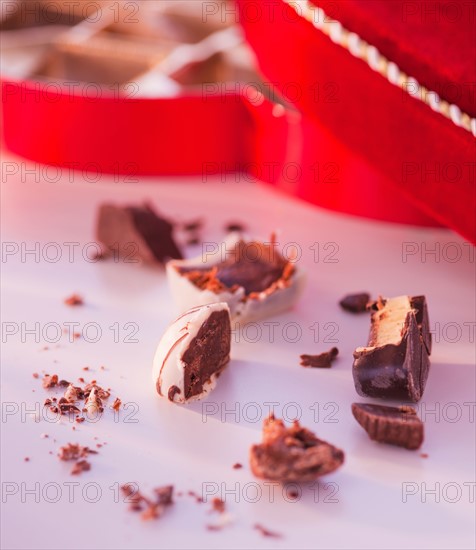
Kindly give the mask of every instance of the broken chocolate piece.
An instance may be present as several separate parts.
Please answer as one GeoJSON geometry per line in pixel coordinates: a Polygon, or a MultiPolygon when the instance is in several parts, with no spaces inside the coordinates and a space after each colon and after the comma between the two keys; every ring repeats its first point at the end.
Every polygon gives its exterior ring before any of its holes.
{"type": "Polygon", "coordinates": [[[367,293],[359,293],[357,294],[350,294],[345,296],[340,300],[339,305],[345,310],[354,313],[359,313],[367,311],[367,305],[370,299],[370,295],[367,293]]]}
{"type": "Polygon", "coordinates": [[[431,351],[431,337],[425,296],[410,297],[406,295],[390,299],[380,299],[370,305],[371,314],[371,328],[367,347],[357,348],[354,353],[353,376],[357,393],[362,396],[400,400],[410,400],[416,402],[422,397],[428,376],[430,363],[429,358],[431,351]]]}
{"type": "Polygon", "coordinates": [[[149,263],[159,262],[163,263],[169,259],[182,259],[182,254],[173,238],[173,224],[157,215],[150,205],[121,207],[110,204],[103,204],[99,211],[96,231],[98,240],[102,243],[117,256],[124,258],[124,261],[131,262],[143,261],[149,263]]]}
{"type": "Polygon", "coordinates": [[[279,253],[273,236],[270,242],[244,241],[238,233],[234,233],[220,246],[216,246],[216,251],[191,260],[172,261],[167,264],[167,274],[174,297],[182,311],[197,305],[224,301],[228,303],[232,317],[247,321],[275,314],[290,308],[297,300],[304,285],[304,273],[297,269],[296,265],[279,253]]]}
{"type": "Polygon", "coordinates": [[[338,353],[338,348],[334,347],[327,352],[322,353],[317,355],[301,355],[301,366],[307,367],[318,368],[331,368],[333,360],[337,357],[338,353]]]}
{"type": "Polygon", "coordinates": [[[305,482],[314,480],[337,469],[344,461],[344,454],[341,450],[326,442],[319,439],[310,431],[300,426],[299,422],[295,421],[291,427],[286,428],[283,422],[272,415],[264,421],[263,432],[263,442],[257,445],[253,445],[250,451],[250,464],[252,472],[257,477],[274,481],[287,482],[305,482]]]}
{"type": "Polygon", "coordinates": [[[159,394],[176,403],[185,403],[202,398],[215,387],[217,378],[229,362],[231,339],[231,329],[229,309],[226,303],[215,303],[192,309],[179,317],[166,331],[159,344],[154,358],[153,375],[154,383],[159,394]]]}
{"type": "Polygon", "coordinates": [[[371,439],[379,442],[386,443],[403,447],[413,450],[420,448],[424,438],[424,426],[421,420],[417,417],[415,409],[409,406],[393,407],[381,405],[358,403],[352,403],[352,412],[356,420],[365,430],[371,439]]]}

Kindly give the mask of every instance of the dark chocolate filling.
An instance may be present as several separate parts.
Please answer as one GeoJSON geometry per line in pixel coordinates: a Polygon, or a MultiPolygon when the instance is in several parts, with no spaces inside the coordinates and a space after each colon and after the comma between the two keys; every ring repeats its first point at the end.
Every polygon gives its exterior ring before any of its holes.
{"type": "Polygon", "coordinates": [[[210,316],[203,324],[197,335],[192,341],[183,356],[182,359],[185,364],[184,375],[184,384],[185,398],[188,399],[202,393],[204,384],[210,380],[213,374],[219,374],[229,361],[229,357],[231,338],[231,331],[229,313],[225,310],[213,312],[210,316]]]}
{"type": "Polygon", "coordinates": [[[271,285],[285,276],[291,264],[286,260],[270,245],[258,242],[248,242],[240,241],[230,253],[230,258],[215,265],[212,268],[208,267],[203,269],[186,267],[179,268],[180,273],[185,274],[193,272],[195,276],[201,273],[205,274],[210,273],[211,282],[206,277],[202,280],[195,278],[197,286],[209,285],[216,280],[227,288],[243,287],[246,295],[262,292],[268,289],[271,285]]]}

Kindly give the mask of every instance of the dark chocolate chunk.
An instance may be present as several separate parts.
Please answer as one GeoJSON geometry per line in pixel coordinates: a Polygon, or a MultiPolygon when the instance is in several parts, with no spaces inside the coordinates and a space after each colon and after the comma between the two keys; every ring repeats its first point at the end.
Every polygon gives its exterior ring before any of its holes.
{"type": "Polygon", "coordinates": [[[350,294],[345,296],[340,300],[339,305],[345,310],[354,313],[358,313],[367,311],[367,305],[370,299],[370,295],[367,293],[359,293],[357,294],[350,294]]]}
{"type": "Polygon", "coordinates": [[[231,341],[231,333],[230,318],[227,310],[213,312],[203,324],[183,355],[182,360],[185,366],[184,371],[184,390],[186,399],[202,393],[204,384],[209,381],[212,375],[221,372],[229,362],[229,357],[231,341]]]}
{"type": "Polygon", "coordinates": [[[317,355],[301,355],[301,366],[307,367],[318,368],[331,368],[333,360],[337,357],[338,353],[338,348],[334,347],[327,352],[322,353],[317,355]]]}
{"type": "Polygon", "coordinates": [[[430,363],[431,339],[426,301],[424,296],[413,297],[401,296],[401,297],[385,300],[380,299],[371,305],[371,328],[367,347],[357,348],[354,353],[353,374],[356,390],[359,395],[378,398],[418,401],[422,397],[428,376],[430,363]]]}
{"type": "Polygon", "coordinates": [[[129,262],[141,260],[145,262],[158,262],[163,263],[169,259],[182,259],[182,254],[173,238],[173,224],[157,215],[150,205],[138,206],[120,207],[110,204],[105,204],[100,207],[97,224],[97,239],[116,255],[129,262]]]}
{"type": "Polygon", "coordinates": [[[314,480],[337,469],[344,462],[344,454],[341,450],[326,442],[319,439],[310,431],[300,426],[299,422],[295,421],[291,427],[287,428],[281,420],[275,419],[272,414],[264,423],[263,432],[263,442],[257,445],[253,445],[250,451],[250,464],[252,472],[257,477],[274,481],[287,482],[305,482],[314,480]]]}
{"type": "Polygon", "coordinates": [[[352,403],[352,412],[356,420],[366,431],[371,439],[379,442],[386,443],[403,447],[413,450],[420,448],[424,438],[424,427],[422,421],[417,417],[415,409],[409,406],[393,407],[381,405],[358,403],[352,403]]]}

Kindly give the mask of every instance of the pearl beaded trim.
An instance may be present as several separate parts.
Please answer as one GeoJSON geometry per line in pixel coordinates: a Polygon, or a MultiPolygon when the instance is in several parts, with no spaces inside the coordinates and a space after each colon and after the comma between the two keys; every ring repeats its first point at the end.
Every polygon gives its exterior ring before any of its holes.
{"type": "Polygon", "coordinates": [[[428,89],[422,85],[414,78],[406,74],[394,63],[390,61],[381,54],[377,48],[369,44],[355,33],[349,31],[338,22],[329,18],[322,8],[315,6],[308,0],[282,0],[288,5],[294,9],[298,15],[305,19],[326,35],[336,44],[340,45],[350,52],[353,56],[366,62],[370,68],[385,78],[392,84],[399,87],[409,95],[421,101],[427,105],[434,111],[439,113],[456,125],[472,133],[476,138],[476,118],[472,118],[467,113],[463,113],[459,107],[444,100],[435,92],[428,89]]]}

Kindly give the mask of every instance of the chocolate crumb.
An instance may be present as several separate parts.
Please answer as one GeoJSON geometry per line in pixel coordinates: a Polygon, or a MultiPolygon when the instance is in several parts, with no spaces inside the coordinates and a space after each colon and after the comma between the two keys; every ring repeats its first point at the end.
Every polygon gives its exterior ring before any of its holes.
{"type": "Polygon", "coordinates": [[[327,352],[322,353],[317,355],[304,355],[306,354],[300,356],[301,361],[300,365],[306,367],[319,368],[331,368],[332,363],[338,354],[338,348],[334,347],[327,352]]]}
{"type": "Polygon", "coordinates": [[[35,373],[32,374],[33,378],[37,379],[39,378],[39,374],[35,372],[35,373]]]}
{"type": "Polygon", "coordinates": [[[120,409],[122,402],[119,398],[116,397],[112,406],[111,407],[114,411],[118,412],[120,409]]]}
{"type": "Polygon", "coordinates": [[[223,526],[219,525],[215,525],[207,524],[206,527],[207,530],[212,531],[219,531],[223,529],[223,526]]]}
{"type": "Polygon", "coordinates": [[[58,383],[58,378],[57,374],[51,375],[46,374],[43,378],[42,383],[43,388],[47,389],[50,388],[55,387],[58,383]]]}
{"type": "Polygon", "coordinates": [[[256,524],[252,527],[258,531],[265,537],[280,538],[283,536],[282,535],[276,532],[271,531],[264,527],[260,524],[256,524]]]}
{"type": "Polygon", "coordinates": [[[367,311],[367,305],[370,300],[370,294],[366,293],[359,293],[355,294],[350,294],[345,296],[340,300],[339,305],[345,310],[349,312],[356,313],[361,313],[367,311]]]}
{"type": "Polygon", "coordinates": [[[242,464],[240,463],[236,463],[233,465],[233,469],[239,469],[243,468],[242,464]]]}
{"type": "Polygon", "coordinates": [[[24,460],[25,462],[29,462],[30,460],[30,458],[29,457],[25,457],[24,460]]]}
{"type": "Polygon", "coordinates": [[[71,475],[78,475],[82,473],[84,471],[88,471],[92,468],[91,467],[90,463],[86,460],[78,460],[80,461],[76,462],[71,470],[71,475]]]}
{"type": "Polygon", "coordinates": [[[69,306],[79,306],[84,304],[83,298],[79,295],[77,294],[73,294],[66,299],[65,298],[64,303],[69,306]]]}
{"type": "Polygon", "coordinates": [[[425,458],[425,459],[429,457],[430,456],[426,453],[422,453],[421,452],[420,457],[425,458]]]}
{"type": "Polygon", "coordinates": [[[97,454],[97,451],[93,450],[86,446],[82,446],[78,444],[69,443],[66,445],[59,448],[58,455],[59,459],[63,461],[77,460],[78,459],[87,457],[90,454],[97,454]]]}
{"type": "Polygon", "coordinates": [[[211,500],[212,507],[212,512],[216,512],[222,514],[225,512],[225,502],[221,499],[217,497],[216,497],[211,500]]]}

